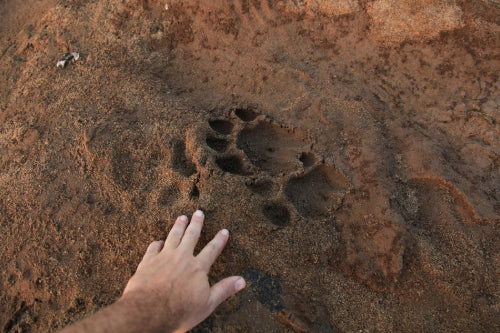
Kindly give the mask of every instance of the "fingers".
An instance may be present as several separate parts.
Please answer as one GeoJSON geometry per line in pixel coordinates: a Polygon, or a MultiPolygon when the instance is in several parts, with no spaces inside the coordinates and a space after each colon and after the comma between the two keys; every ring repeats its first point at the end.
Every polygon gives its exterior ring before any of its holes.
{"type": "Polygon", "coordinates": [[[236,293],[245,288],[246,284],[245,280],[241,277],[237,276],[234,276],[223,279],[211,287],[210,292],[209,301],[210,313],[212,312],[225,300],[236,293]]]}
{"type": "Polygon", "coordinates": [[[187,226],[188,222],[188,218],[184,215],[178,217],[169,233],[165,242],[164,248],[168,250],[169,249],[174,249],[178,247],[181,241],[187,226]]]}
{"type": "Polygon", "coordinates": [[[197,210],[193,215],[190,223],[185,232],[180,245],[179,246],[190,252],[193,252],[196,245],[200,236],[203,224],[204,216],[203,211],[197,210]]]}
{"type": "Polygon", "coordinates": [[[209,271],[211,266],[220,254],[224,248],[228,240],[229,234],[228,230],[223,229],[204,247],[197,257],[199,259],[204,270],[209,271]]]}
{"type": "Polygon", "coordinates": [[[162,241],[155,241],[151,243],[150,243],[147,249],[142,261],[146,261],[158,254],[160,252],[164,245],[164,242],[162,241]]]}

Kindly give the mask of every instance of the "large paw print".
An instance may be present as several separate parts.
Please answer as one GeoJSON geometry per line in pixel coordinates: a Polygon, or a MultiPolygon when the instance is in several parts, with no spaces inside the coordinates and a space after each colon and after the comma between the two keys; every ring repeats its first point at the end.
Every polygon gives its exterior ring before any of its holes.
{"type": "Polygon", "coordinates": [[[302,129],[280,125],[253,109],[240,108],[231,111],[230,116],[213,119],[208,122],[210,129],[205,141],[208,148],[212,149],[215,164],[219,169],[236,177],[244,177],[246,185],[251,192],[267,200],[262,206],[262,214],[272,223],[279,227],[287,226],[291,221],[290,203],[298,214],[307,218],[325,216],[340,207],[346,192],[350,186],[350,181],[340,170],[321,161],[312,149],[312,141],[302,129]]]}

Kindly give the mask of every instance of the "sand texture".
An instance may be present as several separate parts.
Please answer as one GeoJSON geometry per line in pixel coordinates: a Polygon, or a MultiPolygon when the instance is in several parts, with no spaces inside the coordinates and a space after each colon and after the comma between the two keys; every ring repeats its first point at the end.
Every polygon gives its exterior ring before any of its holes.
{"type": "Polygon", "coordinates": [[[222,305],[196,332],[500,332],[500,7],[498,1],[396,0],[161,0],[46,0],[36,1],[0,0],[0,328],[5,332],[51,331],[62,327],[114,302],[133,273],[149,242],[164,238],[176,216],[203,209],[207,217],[200,248],[222,227],[231,230],[230,242],[210,273],[211,282],[236,273],[247,277],[248,288],[222,305]],[[63,69],[55,67],[64,52],[79,51],[81,59],[63,69]]]}

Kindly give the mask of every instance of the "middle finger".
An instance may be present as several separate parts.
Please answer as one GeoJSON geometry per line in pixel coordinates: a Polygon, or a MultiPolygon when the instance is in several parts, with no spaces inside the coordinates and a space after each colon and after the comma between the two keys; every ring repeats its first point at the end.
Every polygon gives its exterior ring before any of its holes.
{"type": "Polygon", "coordinates": [[[186,230],[179,246],[180,247],[186,249],[192,253],[199,239],[201,232],[203,224],[204,219],[204,215],[201,210],[197,210],[193,215],[190,223],[186,230]]]}

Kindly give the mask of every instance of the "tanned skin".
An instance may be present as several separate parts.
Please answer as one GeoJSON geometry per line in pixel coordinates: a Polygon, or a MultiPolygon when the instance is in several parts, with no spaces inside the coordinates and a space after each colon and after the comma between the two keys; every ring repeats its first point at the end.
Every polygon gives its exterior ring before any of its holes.
{"type": "Polygon", "coordinates": [[[166,240],[151,242],[136,272],[128,282],[121,297],[113,304],[63,330],[64,333],[87,332],[186,332],[203,321],[225,300],[245,287],[245,280],[238,276],[227,277],[211,287],[208,280],[208,273],[212,265],[224,248],[230,235],[226,229],[221,230],[201,251],[198,255],[194,257],[194,250],[200,236],[204,219],[203,211],[195,211],[189,224],[186,216],[178,217],[166,240]]]}

